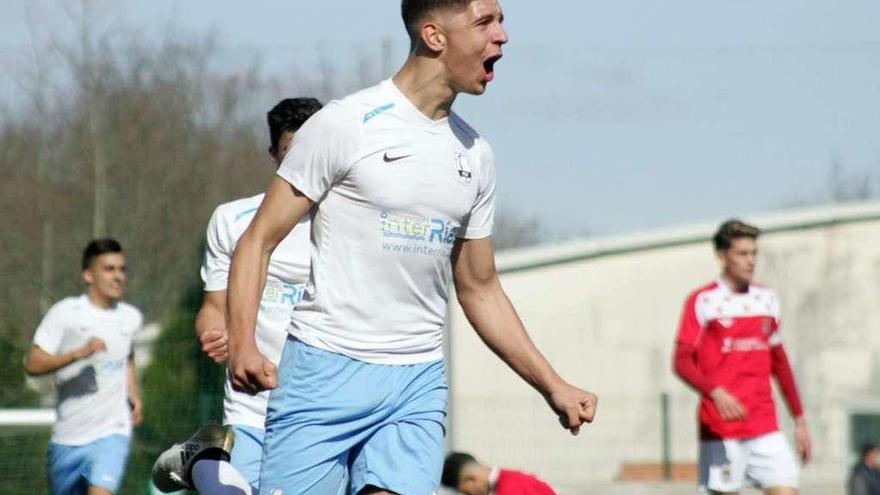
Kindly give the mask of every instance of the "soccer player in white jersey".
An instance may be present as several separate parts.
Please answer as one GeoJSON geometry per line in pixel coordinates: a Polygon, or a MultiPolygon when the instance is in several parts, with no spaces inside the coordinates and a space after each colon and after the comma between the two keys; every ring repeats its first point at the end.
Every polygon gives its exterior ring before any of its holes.
{"type": "MultiPolygon", "coordinates": [[[[252,395],[234,390],[227,379],[224,400],[224,424],[229,425],[234,433],[234,444],[229,465],[218,450],[222,451],[229,433],[221,427],[211,426],[202,429],[194,437],[200,448],[191,448],[186,456],[189,463],[181,461],[186,444],[175,445],[160,456],[154,469],[154,481],[161,490],[197,489],[201,494],[250,493],[250,487],[258,486],[263,443],[265,417],[269,391],[252,395]],[[204,457],[211,448],[215,453],[204,457]]],[[[226,294],[229,266],[236,243],[252,219],[264,197],[263,193],[225,203],[216,208],[208,225],[205,255],[201,271],[205,291],[203,302],[197,317],[195,330],[205,353],[217,363],[225,363],[227,356],[226,294]]],[[[286,337],[292,309],[300,299],[309,273],[309,220],[306,216],[295,230],[278,245],[271,257],[257,317],[256,337],[260,352],[274,363],[278,362],[286,337]]],[[[269,156],[277,169],[289,149],[295,133],[309,117],[321,108],[321,103],[315,98],[288,98],[279,102],[266,114],[270,137],[269,156]]]]}
{"type": "Polygon", "coordinates": [[[443,460],[447,388],[442,353],[442,335],[446,324],[447,284],[451,274],[463,311],[485,343],[543,396],[563,425],[573,433],[594,417],[597,397],[564,381],[534,346],[502,288],[496,272],[491,237],[495,195],[495,171],[490,145],[450,109],[458,93],[483,94],[507,40],[501,8],[496,0],[402,0],[402,17],[412,40],[410,56],[394,78],[325,106],[297,132],[292,146],[255,217],[239,241],[233,257],[228,288],[229,368],[235,388],[254,394],[272,388],[269,402],[260,489],[262,494],[336,494],[347,488],[352,493],[432,494],[438,489],[443,460]],[[311,275],[303,299],[293,312],[289,336],[278,367],[259,350],[254,333],[261,291],[273,249],[311,211],[311,275]]]}
{"type": "Polygon", "coordinates": [[[142,421],[142,408],[135,372],[132,338],[144,321],[138,308],[121,301],[127,280],[125,259],[120,244],[112,239],[98,239],[90,242],[85,248],[82,259],[82,276],[87,286],[86,294],[63,299],[51,307],[37,329],[26,362],[26,371],[33,375],[55,373],[57,397],[56,408],[57,416],[48,450],[48,476],[51,493],[57,495],[103,495],[115,493],[120,487],[128,457],[132,426],[142,421]]]}

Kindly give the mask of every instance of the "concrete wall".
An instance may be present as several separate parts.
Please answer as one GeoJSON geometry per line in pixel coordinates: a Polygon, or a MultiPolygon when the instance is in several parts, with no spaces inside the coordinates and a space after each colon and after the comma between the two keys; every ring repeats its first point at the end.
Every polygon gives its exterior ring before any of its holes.
{"type": "MultiPolygon", "coordinates": [[[[600,396],[597,421],[574,438],[562,430],[541,397],[519,379],[479,341],[456,304],[452,305],[448,348],[450,356],[450,447],[469,451],[490,462],[529,469],[554,483],[576,490],[616,479],[622,463],[661,461],[660,394],[666,391],[671,397],[672,457],[675,461],[696,461],[696,395],[671,374],[671,353],[681,307],[688,292],[714,279],[720,271],[708,240],[715,224],[679,231],[622,239],[603,240],[498,255],[503,285],[537,344],[566,379],[600,396]]],[[[802,472],[806,483],[834,484],[844,479],[849,463],[849,413],[854,410],[880,411],[880,203],[749,219],[767,231],[760,241],[758,279],[777,290],[782,304],[782,335],[795,369],[815,447],[815,462],[802,472]]],[[[787,410],[778,393],[777,408],[785,430],[792,432],[787,410]]]]}

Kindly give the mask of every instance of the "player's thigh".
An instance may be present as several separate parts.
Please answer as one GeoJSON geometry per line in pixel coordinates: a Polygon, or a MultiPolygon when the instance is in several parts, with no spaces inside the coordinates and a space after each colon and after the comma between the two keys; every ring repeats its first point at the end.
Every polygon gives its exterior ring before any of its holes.
{"type": "Polygon", "coordinates": [[[700,484],[705,490],[713,494],[727,494],[738,493],[743,487],[745,480],[746,463],[742,443],[737,440],[705,440],[700,442],[699,468],[700,484]]]}
{"type": "Polygon", "coordinates": [[[401,402],[392,416],[352,452],[351,473],[351,494],[361,493],[370,487],[408,495],[431,495],[438,489],[443,462],[447,392],[443,363],[429,363],[403,370],[414,377],[403,391],[401,402]]]}
{"type": "Polygon", "coordinates": [[[351,359],[306,345],[294,339],[287,339],[278,368],[279,386],[270,394],[267,412],[259,485],[261,493],[271,494],[276,490],[287,495],[320,493],[330,495],[342,492],[347,484],[349,451],[369,434],[369,421],[360,421],[362,414],[354,393],[364,394],[364,390],[351,380],[352,368],[360,365],[351,359]]]}
{"type": "Polygon", "coordinates": [[[233,449],[230,458],[230,462],[244,477],[251,486],[255,487],[259,487],[259,481],[265,431],[261,429],[243,425],[231,425],[235,434],[235,440],[233,449]]]}
{"type": "Polygon", "coordinates": [[[321,462],[314,462],[302,467],[284,466],[280,468],[264,465],[261,472],[259,484],[259,495],[275,495],[281,493],[285,495],[308,495],[312,494],[345,495],[348,480],[347,469],[347,457],[340,456],[339,458],[321,462]]]}
{"type": "Polygon", "coordinates": [[[130,436],[118,434],[103,438],[89,445],[90,451],[90,465],[86,477],[90,486],[106,489],[111,493],[116,493],[121,485],[127,464],[129,454],[130,436]]]}
{"type": "Polygon", "coordinates": [[[74,495],[87,493],[88,486],[85,475],[89,464],[88,453],[88,448],[84,446],[70,446],[50,443],[47,452],[47,477],[51,495],[74,495]]]}
{"type": "Polygon", "coordinates": [[[443,455],[443,429],[441,424],[433,421],[418,421],[389,424],[379,430],[356,451],[351,467],[351,487],[350,494],[371,493],[381,493],[381,490],[408,495],[431,495],[437,490],[442,469],[443,455]]]}
{"type": "Polygon", "coordinates": [[[746,443],[748,451],[748,460],[747,477],[768,493],[776,495],[789,495],[797,492],[798,482],[798,469],[794,454],[784,436],[781,432],[775,432],[750,440],[746,443]]]}
{"type": "Polygon", "coordinates": [[[347,487],[349,450],[355,441],[348,442],[348,433],[343,429],[333,429],[321,424],[271,425],[267,423],[259,480],[256,485],[261,495],[308,495],[313,494],[342,495],[347,487]],[[337,431],[340,436],[337,442],[328,438],[332,431],[337,431]]]}

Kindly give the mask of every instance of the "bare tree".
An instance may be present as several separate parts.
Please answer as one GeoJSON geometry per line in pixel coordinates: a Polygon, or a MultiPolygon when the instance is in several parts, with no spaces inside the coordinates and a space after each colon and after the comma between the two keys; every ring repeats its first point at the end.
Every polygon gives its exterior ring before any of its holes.
{"type": "Polygon", "coordinates": [[[167,35],[164,39],[146,38],[133,29],[96,29],[95,17],[104,11],[92,0],[84,0],[77,4],[64,4],[70,29],[40,33],[38,23],[33,28],[33,55],[25,66],[10,68],[27,100],[6,112],[0,124],[0,171],[6,179],[0,183],[0,246],[6,254],[0,261],[0,314],[31,329],[51,302],[81,290],[78,266],[79,249],[92,237],[107,235],[120,239],[128,255],[131,273],[129,298],[144,308],[148,318],[163,319],[198,272],[205,226],[213,207],[224,201],[263,190],[273,171],[266,154],[265,112],[281,97],[308,94],[327,99],[381,79],[380,56],[390,56],[391,49],[378,41],[374,48],[355,54],[350,66],[337,63],[326,53],[317,71],[298,71],[281,79],[262,74],[259,54],[242,58],[250,62],[232,69],[220,62],[224,53],[215,35],[167,35]]]}

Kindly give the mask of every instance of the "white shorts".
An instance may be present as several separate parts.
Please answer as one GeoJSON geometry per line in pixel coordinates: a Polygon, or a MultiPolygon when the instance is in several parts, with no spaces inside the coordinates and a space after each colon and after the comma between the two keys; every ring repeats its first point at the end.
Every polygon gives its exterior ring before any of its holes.
{"type": "Polygon", "coordinates": [[[783,434],[779,431],[749,439],[733,439],[700,441],[700,489],[718,492],[737,492],[744,488],[748,481],[760,489],[783,486],[796,488],[798,484],[798,470],[794,455],[783,434]]]}

